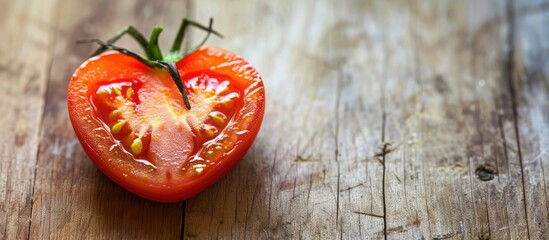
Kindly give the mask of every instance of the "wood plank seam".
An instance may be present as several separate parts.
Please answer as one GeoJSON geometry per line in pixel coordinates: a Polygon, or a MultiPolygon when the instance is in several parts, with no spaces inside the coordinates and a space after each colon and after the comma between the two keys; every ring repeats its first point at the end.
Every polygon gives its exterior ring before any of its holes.
{"type": "MultiPolygon", "coordinates": [[[[46,79],[44,85],[45,90],[44,95],[45,100],[43,101],[42,110],[39,122],[37,131],[38,135],[38,145],[36,149],[34,169],[33,173],[31,187],[32,185],[31,194],[31,200],[30,207],[29,220],[26,239],[31,239],[31,228],[33,224],[33,215],[35,196],[34,197],[35,192],[37,175],[38,168],[40,161],[40,153],[42,145],[42,132],[44,120],[46,113],[46,108],[48,104],[46,96],[47,96],[50,90],[48,87],[48,84],[51,78],[52,69],[53,63],[55,57],[52,50],[52,46],[54,46],[59,34],[51,33],[57,29],[52,26],[51,30],[47,32],[49,33],[48,40],[49,40],[48,45],[45,49],[49,50],[51,55],[49,56],[46,71],[46,79]]],[[[59,11],[56,7],[51,21],[51,25],[56,27],[59,20],[59,11]]]]}
{"type": "Polygon", "coordinates": [[[521,149],[519,128],[518,123],[519,116],[518,115],[518,107],[515,84],[517,80],[516,77],[516,69],[515,61],[516,57],[515,46],[515,27],[516,23],[515,14],[514,0],[508,0],[506,4],[507,12],[507,24],[508,29],[507,42],[508,52],[503,66],[505,66],[505,80],[507,81],[508,89],[511,99],[511,105],[513,116],[513,123],[519,161],[520,166],[522,190],[524,205],[523,204],[526,224],[527,237],[530,238],[530,227],[528,213],[528,208],[525,179],[526,179],[524,168],[524,162],[521,149]]]}
{"type": "Polygon", "coordinates": [[[334,154],[335,160],[337,164],[337,175],[336,198],[336,228],[340,228],[339,229],[340,238],[344,237],[342,233],[343,229],[342,223],[343,219],[339,219],[340,203],[340,180],[341,172],[339,160],[339,119],[339,112],[341,100],[342,86],[342,75],[341,71],[338,71],[337,85],[336,93],[335,110],[334,112],[335,116],[335,132],[334,136],[335,144],[335,150],[334,154]]]}
{"type": "Polygon", "coordinates": [[[386,143],[385,135],[386,129],[386,123],[387,113],[385,104],[386,98],[386,85],[388,79],[389,67],[390,56],[386,48],[383,66],[383,79],[384,83],[380,86],[381,88],[381,97],[380,101],[382,113],[381,134],[381,140],[382,146],[381,148],[382,152],[381,156],[382,172],[382,191],[383,217],[383,227],[384,239],[387,240],[388,229],[387,226],[387,212],[386,189],[386,154],[388,154],[387,149],[388,143],[386,143]]]}
{"type": "MultiPolygon", "coordinates": [[[[186,214],[185,214],[187,203],[187,201],[183,201],[181,204],[182,213],[181,220],[180,240],[183,240],[185,236],[185,230],[184,232],[185,226],[186,214]]],[[[188,16],[184,16],[187,17],[193,18],[194,16],[195,9],[194,8],[194,4],[193,0],[184,0],[185,2],[186,11],[188,16]]],[[[182,39],[184,40],[183,44],[185,49],[190,49],[191,45],[189,40],[182,39]]],[[[187,39],[192,39],[192,34],[194,33],[190,30],[187,34],[187,39]]]]}

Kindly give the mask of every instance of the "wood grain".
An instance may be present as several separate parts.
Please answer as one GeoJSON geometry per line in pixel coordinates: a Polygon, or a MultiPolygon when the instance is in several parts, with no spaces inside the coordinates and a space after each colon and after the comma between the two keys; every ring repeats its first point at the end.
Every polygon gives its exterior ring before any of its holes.
{"type": "Polygon", "coordinates": [[[394,2],[320,1],[299,3],[280,1],[268,3],[242,0],[231,6],[218,6],[215,2],[207,3],[211,8],[198,9],[197,16],[216,16],[229,40],[220,43],[250,59],[264,76],[268,95],[265,123],[252,151],[226,179],[196,198],[187,201],[185,235],[190,238],[288,238],[321,239],[339,238],[352,239],[380,238],[401,239],[437,238],[474,239],[541,239],[547,236],[547,191],[543,161],[548,144],[544,142],[548,123],[548,114],[542,102],[547,102],[547,65],[544,61],[546,54],[524,52],[523,41],[529,41],[529,48],[547,53],[541,43],[546,30],[533,31],[534,25],[549,21],[546,2],[451,2],[394,2]],[[528,90],[521,87],[531,80],[519,77],[528,62],[536,64],[534,72],[539,87],[528,90]]]}
{"type": "Polygon", "coordinates": [[[81,148],[71,128],[66,109],[66,89],[72,72],[90,53],[95,46],[76,45],[75,40],[90,37],[108,38],[130,22],[140,29],[150,29],[155,22],[169,28],[177,28],[178,22],[168,22],[169,19],[179,19],[181,13],[186,10],[182,2],[161,4],[145,1],[136,3],[132,1],[102,2],[85,2],[65,1],[59,3],[54,24],[57,28],[52,30],[55,35],[55,45],[51,47],[53,60],[49,74],[48,89],[41,128],[42,140],[38,156],[30,233],[31,238],[50,239],[82,239],[86,238],[107,239],[171,239],[180,238],[183,210],[180,204],[165,204],[153,203],[137,197],[127,192],[109,180],[96,169],[81,148]],[[123,13],[127,18],[115,17],[123,13]],[[85,11],[73,11],[80,8],[85,11]],[[127,8],[134,11],[127,13],[127,8]],[[111,8],[105,9],[106,4],[111,8]]]}
{"type": "Polygon", "coordinates": [[[39,143],[39,128],[43,111],[45,87],[47,81],[48,69],[51,59],[51,53],[40,49],[51,47],[53,37],[52,33],[48,28],[51,24],[53,13],[53,1],[32,1],[30,5],[20,1],[2,1],[0,13],[0,31],[4,35],[0,49],[0,94],[0,158],[0,239],[23,239],[28,237],[29,224],[32,208],[32,199],[35,173],[36,155],[39,143]]]}
{"type": "MultiPolygon", "coordinates": [[[[0,32],[4,33],[0,53],[0,239],[428,239],[545,239],[549,237],[549,144],[549,30],[549,2],[545,0],[433,1],[251,1],[138,1],[0,0],[0,32]],[[92,51],[94,47],[74,44],[77,39],[92,37],[106,39],[130,23],[146,34],[156,23],[165,27],[160,43],[167,47],[184,15],[205,23],[211,17],[215,18],[214,28],[225,35],[225,39],[211,38],[207,45],[225,48],[247,58],[264,77],[267,94],[267,108],[261,132],[247,155],[227,176],[201,194],[181,204],[160,204],[138,198],[110,181],[96,169],[81,148],[70,126],[66,110],[66,89],[71,74],[92,51]]],[[[191,30],[189,44],[200,41],[205,33],[191,30]]],[[[122,39],[120,45],[138,49],[129,39],[122,39]]]]}

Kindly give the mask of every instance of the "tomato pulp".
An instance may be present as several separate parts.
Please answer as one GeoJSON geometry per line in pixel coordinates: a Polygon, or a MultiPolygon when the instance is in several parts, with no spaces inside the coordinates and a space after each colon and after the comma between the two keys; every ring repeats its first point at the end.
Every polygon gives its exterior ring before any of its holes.
{"type": "Polygon", "coordinates": [[[190,110],[186,108],[176,85],[165,69],[152,68],[129,56],[118,52],[110,52],[91,58],[81,65],[73,75],[68,88],[68,111],[73,128],[85,151],[97,167],[112,180],[126,189],[142,197],[159,202],[174,202],[187,199],[199,193],[225,175],[244,155],[250,147],[258,132],[263,118],[265,105],[265,93],[262,80],[258,73],[245,59],[227,51],[211,48],[201,48],[185,57],[176,64],[191,106],[190,110]]]}

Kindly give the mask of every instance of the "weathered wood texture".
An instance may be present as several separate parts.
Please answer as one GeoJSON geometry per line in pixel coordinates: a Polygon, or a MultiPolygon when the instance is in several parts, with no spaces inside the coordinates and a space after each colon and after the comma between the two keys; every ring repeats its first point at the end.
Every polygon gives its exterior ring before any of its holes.
{"type": "Polygon", "coordinates": [[[47,63],[51,58],[51,53],[41,50],[52,46],[52,34],[47,28],[53,19],[52,3],[47,1],[37,1],[31,6],[19,1],[2,1],[0,11],[0,30],[4,35],[0,49],[0,103],[0,166],[0,239],[5,239],[9,237],[25,238],[28,234],[31,213],[37,150],[39,145],[39,132],[43,110],[45,89],[48,73],[48,67],[47,63]]]}
{"type": "Polygon", "coordinates": [[[102,239],[108,238],[115,239],[159,239],[176,238],[180,236],[182,208],[180,204],[157,204],[144,200],[124,191],[104,177],[91,163],[79,145],[71,129],[66,109],[66,92],[68,81],[74,70],[95,46],[76,46],[75,41],[81,38],[116,34],[124,25],[133,24],[144,29],[150,29],[155,23],[164,24],[169,28],[177,28],[178,23],[169,20],[180,18],[185,8],[182,2],[168,2],[161,4],[154,1],[143,1],[139,3],[132,1],[60,1],[55,9],[57,17],[53,25],[54,43],[50,49],[52,53],[44,113],[41,130],[41,142],[37,160],[31,222],[29,235],[38,238],[58,239],[62,238],[81,239],[87,237],[102,239]]]}
{"type": "Polygon", "coordinates": [[[0,239],[81,239],[85,238],[110,239],[171,239],[180,237],[183,211],[181,204],[158,204],[141,199],[125,191],[110,181],[95,168],[81,148],[70,126],[66,108],[66,90],[71,74],[90,53],[93,46],[77,46],[74,42],[78,39],[100,36],[108,39],[128,23],[147,30],[157,23],[175,30],[179,23],[171,20],[181,18],[187,10],[184,2],[172,2],[158,3],[154,1],[41,1],[4,1],[0,4],[6,16],[2,21],[2,32],[7,35],[8,44],[2,44],[1,97],[2,121],[1,176],[0,239]]]}
{"type": "MultiPolygon", "coordinates": [[[[549,55],[549,2],[537,0],[523,1],[254,1],[138,1],[0,0],[0,31],[4,35],[0,50],[0,239],[298,239],[525,239],[549,239],[549,55]],[[107,38],[129,23],[147,32],[155,23],[166,28],[162,42],[166,47],[183,15],[202,21],[215,17],[215,28],[225,34],[225,39],[211,39],[208,44],[236,52],[249,60],[264,77],[267,94],[267,111],[261,131],[251,150],[236,168],[220,181],[200,195],[181,204],[158,204],[135,197],[110,181],[91,164],[72,132],[66,111],[66,88],[72,72],[91,52],[92,46],[74,45],[75,40],[88,37],[107,38]]],[[[191,41],[197,42],[204,35],[194,30],[191,41]]],[[[133,46],[128,39],[121,42],[133,46]]]]}
{"type": "Polygon", "coordinates": [[[203,3],[193,15],[203,19],[213,15],[221,22],[215,25],[227,35],[227,40],[211,42],[238,52],[251,60],[265,77],[268,101],[267,113],[262,131],[253,149],[238,167],[216,186],[186,203],[185,236],[201,238],[246,238],[258,235],[265,238],[326,239],[382,238],[385,234],[390,239],[451,238],[461,239],[540,239],[549,237],[546,185],[549,117],[547,45],[548,2],[462,1],[411,2],[407,1],[278,1],[262,2],[242,0],[227,6],[220,6],[214,1],[203,3]]]}

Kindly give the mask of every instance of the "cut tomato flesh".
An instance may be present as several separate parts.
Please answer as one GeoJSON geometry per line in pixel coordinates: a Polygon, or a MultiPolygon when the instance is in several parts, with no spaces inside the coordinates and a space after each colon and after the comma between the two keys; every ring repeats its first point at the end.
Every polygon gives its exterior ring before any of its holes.
{"type": "MultiPolygon", "coordinates": [[[[196,154],[202,153],[208,142],[220,136],[227,125],[235,114],[234,110],[240,103],[239,98],[240,94],[238,90],[233,88],[228,80],[223,80],[223,76],[201,72],[186,75],[184,81],[192,107],[190,111],[185,108],[181,100],[181,93],[169,85],[165,86],[163,82],[171,79],[160,79],[144,82],[134,79],[125,79],[106,81],[99,81],[92,87],[89,100],[94,109],[95,116],[100,120],[105,129],[111,133],[115,147],[120,147],[137,161],[154,169],[150,172],[155,175],[162,175],[169,180],[185,177],[187,167],[191,162],[194,172],[200,173],[213,158],[203,159],[196,154]]],[[[207,153],[210,157],[213,153],[210,149],[207,153]]]]}
{"type": "Polygon", "coordinates": [[[265,105],[265,93],[261,78],[252,66],[244,59],[226,51],[212,48],[202,48],[187,56],[176,64],[191,105],[190,110],[185,107],[181,94],[167,71],[150,67],[124,54],[112,52],[91,58],[80,66],[71,79],[68,90],[68,104],[69,116],[76,134],[83,148],[95,165],[112,180],[133,193],[151,200],[166,202],[180,201],[196,195],[225,175],[241,159],[252,144],[259,130],[263,117],[265,105]]]}

